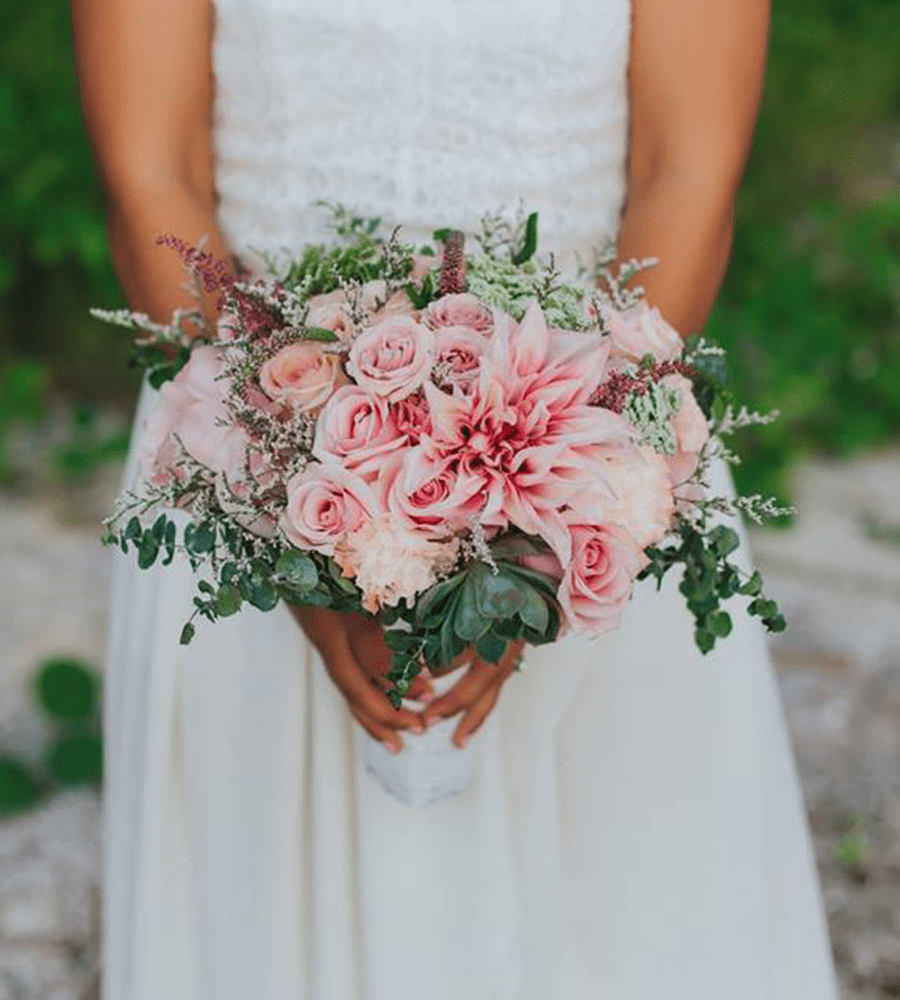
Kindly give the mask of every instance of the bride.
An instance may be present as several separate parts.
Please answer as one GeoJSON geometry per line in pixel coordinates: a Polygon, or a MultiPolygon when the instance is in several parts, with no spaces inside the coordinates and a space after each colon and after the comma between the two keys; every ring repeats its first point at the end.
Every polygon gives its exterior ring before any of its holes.
{"type": "MultiPolygon", "coordinates": [[[[177,645],[192,586],[189,571],[144,574],[121,559],[115,569],[106,694],[104,1000],[589,1000],[835,1000],[836,988],[802,800],[763,638],[755,621],[738,616],[734,635],[707,658],[697,652],[676,580],[638,590],[618,631],[593,644],[575,638],[524,653],[526,672],[517,672],[515,649],[499,668],[475,662],[446,695],[418,682],[425,710],[394,712],[372,682],[387,660],[381,634],[361,619],[325,611],[244,613],[200,632],[190,648],[177,645]],[[456,718],[459,746],[477,731],[477,778],[465,792],[421,810],[400,804],[364,772],[357,739],[366,730],[395,751],[444,716],[456,718]]],[[[645,280],[648,297],[680,331],[702,328],[729,256],[734,202],[757,110],[767,38],[767,0],[252,0],[72,0],[84,111],[109,198],[109,243],[131,305],[163,320],[182,300],[180,263],[153,241],[167,231],[258,269],[260,251],[290,250],[330,235],[315,199],[326,198],[401,225],[408,240],[427,240],[436,224],[475,231],[482,213],[517,200],[540,213],[542,246],[569,267],[605,234],[616,236],[621,259],[655,256],[663,262],[645,280]]],[[[144,389],[135,441],[153,391],[144,389]]],[[[731,490],[727,471],[717,467],[719,491],[731,490]]]]}

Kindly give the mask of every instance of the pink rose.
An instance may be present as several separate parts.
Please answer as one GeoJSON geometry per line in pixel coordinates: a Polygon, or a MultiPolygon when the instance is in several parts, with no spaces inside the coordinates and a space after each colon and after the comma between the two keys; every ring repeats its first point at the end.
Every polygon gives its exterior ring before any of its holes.
{"type": "Polygon", "coordinates": [[[468,392],[479,375],[481,359],[484,353],[487,342],[484,336],[472,328],[461,326],[442,326],[436,331],[434,352],[435,378],[444,386],[450,386],[464,392],[468,392]]]}
{"type": "Polygon", "coordinates": [[[679,333],[663,318],[658,309],[650,307],[642,302],[623,312],[607,309],[605,316],[611,332],[612,357],[617,360],[636,362],[649,353],[658,361],[675,360],[681,357],[684,345],[679,333]]]}
{"type": "Polygon", "coordinates": [[[177,467],[180,449],[173,433],[194,401],[194,397],[184,385],[175,381],[168,381],[160,387],[152,409],[145,420],[139,437],[138,462],[146,478],[158,485],[167,485],[175,479],[183,480],[186,474],[177,467]]]}
{"type": "Polygon", "coordinates": [[[249,440],[245,431],[234,423],[227,401],[231,386],[230,380],[222,376],[223,364],[220,349],[204,345],[193,350],[188,361],[175,378],[161,387],[154,410],[150,414],[144,430],[140,460],[155,482],[162,483],[182,475],[175,466],[182,448],[190,457],[214,473],[223,473],[231,480],[240,476],[245,465],[249,440]]]}
{"type": "Polygon", "coordinates": [[[318,417],[312,452],[320,461],[338,460],[348,468],[357,468],[401,446],[404,440],[393,419],[387,401],[355,385],[347,385],[338,389],[327,402],[318,417]]]}
{"type": "Polygon", "coordinates": [[[456,327],[466,327],[482,334],[491,334],[494,323],[492,310],[475,296],[469,293],[458,293],[446,295],[430,303],[422,314],[422,321],[432,329],[449,326],[456,327]]]}
{"type": "Polygon", "coordinates": [[[308,341],[287,345],[262,365],[259,374],[260,386],[271,399],[285,403],[303,412],[311,412],[322,406],[333,392],[341,374],[339,359],[336,354],[325,352],[320,344],[308,341]]]}
{"type": "MultiPolygon", "coordinates": [[[[598,506],[591,511],[594,520],[615,523],[625,528],[641,549],[658,542],[669,532],[675,507],[668,466],[664,457],[644,444],[632,448],[612,449],[604,456],[599,467],[604,480],[613,492],[613,497],[601,497],[598,506]]],[[[580,505],[576,502],[572,507],[581,514],[580,505]]]]}
{"type": "Polygon", "coordinates": [[[353,325],[348,312],[345,292],[341,288],[334,291],[313,296],[309,299],[306,325],[330,330],[335,333],[344,344],[349,344],[353,336],[353,325]]]}
{"type": "Polygon", "coordinates": [[[377,279],[365,283],[362,287],[361,303],[364,310],[371,314],[370,321],[374,323],[396,315],[413,315],[415,311],[411,301],[404,289],[398,289],[386,298],[387,287],[384,279],[377,279]]]}
{"type": "Polygon", "coordinates": [[[287,482],[287,504],[280,523],[281,530],[292,543],[302,548],[310,548],[328,555],[333,553],[336,545],[350,532],[359,530],[371,517],[376,507],[376,500],[369,486],[359,477],[337,465],[314,464],[309,466],[287,482]]]}
{"type": "Polygon", "coordinates": [[[647,563],[647,559],[630,534],[623,528],[614,524],[590,525],[571,525],[572,558],[565,570],[558,592],[558,598],[568,623],[574,632],[591,636],[598,636],[616,627],[632,592],[634,578],[647,563]]]}
{"type": "Polygon", "coordinates": [[[673,417],[673,426],[676,436],[679,451],[700,453],[709,436],[709,427],[708,422],[694,396],[692,382],[682,374],[673,374],[665,377],[662,383],[676,389],[681,397],[680,405],[673,417]]]}
{"type": "Polygon", "coordinates": [[[483,506],[483,492],[481,479],[460,471],[458,465],[427,454],[422,447],[407,448],[391,458],[391,462],[379,478],[381,506],[395,516],[398,523],[412,530],[422,530],[430,535],[443,537],[464,526],[483,506]]]}
{"type": "Polygon", "coordinates": [[[390,404],[391,419],[398,433],[404,437],[408,443],[413,445],[418,444],[422,437],[431,433],[432,429],[431,413],[423,391],[418,391],[397,402],[390,404]]]}
{"type": "Polygon", "coordinates": [[[691,381],[682,375],[674,374],[666,377],[663,381],[677,389],[682,401],[672,420],[678,449],[674,456],[666,456],[670,483],[675,489],[676,506],[684,512],[690,507],[690,502],[702,499],[705,491],[701,483],[688,483],[699,465],[700,454],[709,437],[709,424],[694,396],[691,381]]]}
{"type": "Polygon", "coordinates": [[[351,374],[360,386],[393,402],[407,396],[423,385],[431,370],[433,351],[433,333],[409,316],[398,315],[384,320],[364,331],[355,341],[350,351],[348,366],[351,374]]]}

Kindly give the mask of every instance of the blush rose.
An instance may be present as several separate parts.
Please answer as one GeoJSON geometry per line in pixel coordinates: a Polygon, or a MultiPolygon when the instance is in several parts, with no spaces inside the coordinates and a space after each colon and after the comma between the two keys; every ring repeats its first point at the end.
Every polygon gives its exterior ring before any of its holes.
{"type": "Polygon", "coordinates": [[[376,501],[370,487],[359,477],[337,465],[310,465],[287,482],[287,504],[281,519],[281,530],[293,544],[329,555],[333,554],[336,545],[350,533],[358,530],[369,521],[376,507],[376,501]]]}
{"type": "Polygon", "coordinates": [[[410,316],[398,315],[383,320],[360,334],[350,350],[348,368],[355,381],[363,388],[392,402],[405,398],[424,384],[430,372],[433,358],[433,332],[410,316]]]}
{"type": "Polygon", "coordinates": [[[303,412],[311,412],[321,407],[333,392],[341,374],[339,359],[336,354],[325,352],[320,344],[306,341],[286,346],[262,365],[259,374],[260,387],[271,399],[285,403],[303,412]]]}
{"type": "Polygon", "coordinates": [[[588,525],[575,524],[570,527],[572,542],[572,557],[564,572],[557,598],[573,633],[598,636],[616,627],[631,595],[635,578],[648,560],[628,531],[616,524],[588,525]]]}

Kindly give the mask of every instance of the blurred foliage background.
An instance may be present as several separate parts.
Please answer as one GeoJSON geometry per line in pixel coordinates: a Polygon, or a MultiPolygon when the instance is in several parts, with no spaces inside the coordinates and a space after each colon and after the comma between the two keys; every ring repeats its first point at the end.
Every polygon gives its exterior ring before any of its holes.
{"type": "MultiPolygon", "coordinates": [[[[761,408],[780,408],[783,420],[743,438],[744,465],[737,471],[742,486],[785,495],[783,474],[793,456],[805,450],[845,453],[896,439],[900,431],[900,4],[897,0],[775,0],[768,79],[758,132],[741,196],[733,264],[708,332],[732,350],[732,379],[739,394],[761,408]]],[[[26,5],[0,0],[0,369],[0,477],[8,474],[3,445],[8,428],[23,421],[41,422],[55,400],[71,406],[73,439],[60,462],[63,471],[76,472],[121,451],[122,438],[93,439],[94,411],[117,407],[126,412],[136,381],[126,370],[127,347],[123,335],[88,318],[90,305],[123,303],[107,254],[102,201],[80,117],[66,3],[36,0],[26,5]]]]}

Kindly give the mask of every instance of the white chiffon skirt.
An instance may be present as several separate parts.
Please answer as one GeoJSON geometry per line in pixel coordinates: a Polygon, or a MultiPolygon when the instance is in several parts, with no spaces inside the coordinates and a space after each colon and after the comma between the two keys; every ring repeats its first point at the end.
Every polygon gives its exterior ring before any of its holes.
{"type": "MultiPolygon", "coordinates": [[[[509,679],[496,709],[479,735],[477,777],[464,793],[424,808],[407,807],[385,793],[363,767],[357,726],[290,612],[246,610],[213,626],[202,622],[190,647],[177,644],[194,592],[187,567],[143,572],[119,553],[115,560],[104,716],[106,745],[103,978],[105,1000],[661,1000],[835,1000],[837,992],[802,797],[761,628],[737,613],[733,635],[708,657],[699,655],[674,577],[657,593],[650,582],[640,586],[618,631],[594,643],[574,638],[527,652],[527,670],[509,679]]],[[[719,467],[719,486],[732,489],[727,469],[719,467]]]]}

